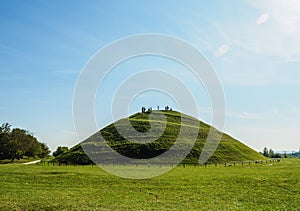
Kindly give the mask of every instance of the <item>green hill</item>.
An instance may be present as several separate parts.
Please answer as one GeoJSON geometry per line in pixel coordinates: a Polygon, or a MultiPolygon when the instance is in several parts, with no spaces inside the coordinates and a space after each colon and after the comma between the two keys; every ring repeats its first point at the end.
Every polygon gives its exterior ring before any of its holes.
{"type": "MultiPolygon", "coordinates": [[[[179,145],[186,148],[195,134],[196,141],[190,152],[182,162],[185,163],[197,163],[209,132],[211,126],[193,117],[174,111],[152,111],[150,120],[150,112],[142,113],[138,113],[109,125],[93,135],[81,143],[73,147],[70,151],[59,156],[55,160],[55,161],[82,164],[88,164],[92,162],[83,151],[82,146],[92,152],[94,162],[101,151],[101,162],[113,163],[113,158],[109,152],[103,151],[103,147],[99,141],[104,139],[115,151],[130,158],[141,159],[153,158],[169,150],[173,145],[178,137],[180,130],[184,132],[180,138],[183,144],[179,145]],[[139,143],[126,140],[123,136],[131,140],[145,141],[143,143],[139,143]],[[140,133],[130,131],[131,125],[140,133]],[[161,133],[163,134],[156,139],[155,136],[161,133]],[[123,137],[119,133],[120,129],[122,132],[123,137]],[[154,139],[154,141],[149,142],[149,139],[154,139]]],[[[235,139],[226,134],[222,134],[221,140],[216,150],[207,163],[221,163],[233,161],[264,160],[267,158],[235,139]]],[[[180,149],[174,147],[172,156],[180,156],[180,149]]],[[[165,161],[167,163],[172,162],[172,157],[165,161]]]]}

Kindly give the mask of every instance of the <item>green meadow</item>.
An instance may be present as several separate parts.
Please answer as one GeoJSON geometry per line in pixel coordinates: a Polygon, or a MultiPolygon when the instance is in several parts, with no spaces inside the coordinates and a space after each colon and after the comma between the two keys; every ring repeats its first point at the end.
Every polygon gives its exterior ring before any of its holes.
{"type": "Polygon", "coordinates": [[[36,165],[8,164],[0,165],[0,210],[300,210],[300,159],[283,159],[278,163],[259,164],[228,166],[220,165],[216,167],[212,165],[205,166],[178,166],[165,174],[151,179],[135,180],[120,178],[110,174],[95,166],[58,166],[35,164],[36,165]]]}

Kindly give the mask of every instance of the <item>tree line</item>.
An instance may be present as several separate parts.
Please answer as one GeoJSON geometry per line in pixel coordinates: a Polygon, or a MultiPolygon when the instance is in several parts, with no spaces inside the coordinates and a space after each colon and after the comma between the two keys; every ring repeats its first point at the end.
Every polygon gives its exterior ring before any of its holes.
{"type": "MultiPolygon", "coordinates": [[[[279,158],[283,157],[280,155],[282,154],[276,153],[270,148],[271,149],[267,149],[267,147],[264,147],[262,154],[266,157],[271,158],[279,158]]],[[[286,155],[283,156],[286,157],[286,155]]]]}
{"type": "Polygon", "coordinates": [[[12,163],[16,159],[20,159],[24,156],[44,158],[49,155],[50,151],[47,145],[38,141],[36,137],[33,136],[30,132],[23,129],[17,128],[12,129],[11,125],[7,123],[3,123],[0,128],[0,160],[6,159],[10,159],[12,163]]]}

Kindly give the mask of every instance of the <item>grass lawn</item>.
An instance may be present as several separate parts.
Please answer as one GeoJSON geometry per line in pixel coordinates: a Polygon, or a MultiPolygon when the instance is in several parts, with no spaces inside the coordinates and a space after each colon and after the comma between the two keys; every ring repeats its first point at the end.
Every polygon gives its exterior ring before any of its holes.
{"type": "Polygon", "coordinates": [[[10,164],[0,165],[0,210],[300,210],[300,159],[283,159],[280,163],[268,164],[261,164],[241,165],[228,167],[220,166],[199,167],[188,166],[184,168],[180,166],[161,176],[152,179],[138,180],[123,179],[109,174],[95,166],[59,166],[10,164]]]}

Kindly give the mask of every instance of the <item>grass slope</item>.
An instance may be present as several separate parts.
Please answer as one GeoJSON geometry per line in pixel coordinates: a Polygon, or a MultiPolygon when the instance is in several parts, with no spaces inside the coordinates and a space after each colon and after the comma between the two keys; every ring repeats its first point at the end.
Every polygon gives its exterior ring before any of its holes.
{"type": "MultiPolygon", "coordinates": [[[[197,163],[203,147],[211,127],[207,124],[187,115],[174,111],[152,111],[151,115],[153,119],[149,120],[149,113],[137,113],[126,119],[122,119],[104,128],[83,142],[87,146],[93,149],[94,154],[97,155],[97,153],[101,147],[99,144],[100,137],[100,133],[112,148],[123,155],[133,158],[145,159],[155,157],[165,152],[173,145],[177,138],[180,130],[182,130],[185,134],[182,138],[185,143],[189,143],[196,131],[196,141],[191,151],[183,161],[185,163],[197,163]],[[126,135],[132,138],[140,140],[146,140],[158,133],[163,132],[163,134],[155,141],[145,144],[141,144],[128,141],[118,133],[115,125],[118,125],[126,135]],[[142,132],[136,135],[130,134],[130,131],[131,124],[137,131],[142,132]],[[143,135],[143,132],[149,132],[150,128],[153,133],[143,135]],[[162,120],[162,114],[166,118],[166,122],[162,120]],[[130,124],[125,120],[130,120],[130,124]],[[152,128],[151,128],[150,123],[152,124],[152,128]]],[[[213,155],[209,160],[208,163],[220,163],[232,161],[263,160],[267,158],[226,134],[223,134],[217,149],[213,155]]],[[[90,163],[89,159],[84,153],[80,145],[80,143],[71,149],[71,151],[58,157],[56,160],[63,162],[87,164],[90,163]]],[[[112,162],[112,158],[104,153],[105,158],[108,163],[112,162]]],[[[180,149],[174,149],[174,156],[178,156],[180,149]]],[[[171,158],[170,160],[166,160],[166,163],[172,162],[171,158]]]]}
{"type": "Polygon", "coordinates": [[[123,179],[109,174],[95,166],[68,166],[36,165],[26,166],[19,164],[0,165],[0,210],[299,210],[300,193],[300,159],[282,159],[280,163],[266,164],[241,165],[229,167],[220,166],[198,167],[188,166],[184,168],[180,166],[165,174],[155,178],[144,180],[137,180],[123,179]]]}

